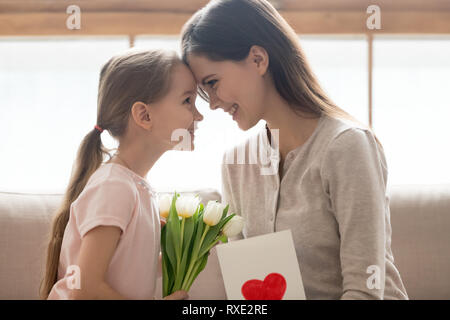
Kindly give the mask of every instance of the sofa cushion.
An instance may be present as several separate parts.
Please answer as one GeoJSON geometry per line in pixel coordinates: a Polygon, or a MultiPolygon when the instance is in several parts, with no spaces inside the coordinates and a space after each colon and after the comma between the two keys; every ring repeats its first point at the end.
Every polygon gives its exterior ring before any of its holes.
{"type": "MultiPolygon", "coordinates": [[[[0,299],[39,299],[39,285],[45,269],[45,254],[47,246],[47,238],[50,228],[52,216],[62,200],[62,194],[33,194],[0,192],[0,299]]],[[[179,191],[183,194],[198,194],[205,205],[210,200],[221,200],[220,193],[212,189],[179,191]]],[[[161,189],[160,193],[173,193],[161,189]]]]}
{"type": "Polygon", "coordinates": [[[392,234],[392,249],[395,261],[410,299],[450,299],[450,185],[402,185],[389,188],[390,200],[392,234]]]}
{"type": "Polygon", "coordinates": [[[38,292],[42,268],[42,264],[45,260],[44,253],[46,249],[46,237],[50,229],[51,213],[55,211],[61,200],[61,195],[44,195],[32,194],[0,193],[0,262],[0,299],[34,299],[38,298],[38,292]]]}

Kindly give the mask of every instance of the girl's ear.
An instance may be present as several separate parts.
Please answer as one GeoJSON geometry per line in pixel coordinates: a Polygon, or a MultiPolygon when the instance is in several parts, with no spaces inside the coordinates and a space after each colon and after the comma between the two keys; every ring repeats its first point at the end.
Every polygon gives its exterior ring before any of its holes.
{"type": "Polygon", "coordinates": [[[150,105],[148,105],[142,102],[135,102],[132,107],[131,111],[131,115],[138,126],[146,130],[150,130],[152,126],[152,118],[150,105]]]}
{"type": "Polygon", "coordinates": [[[269,64],[269,57],[267,52],[264,48],[260,46],[255,45],[250,48],[249,54],[247,58],[248,62],[252,64],[257,70],[260,75],[263,76],[267,71],[269,64]]]}

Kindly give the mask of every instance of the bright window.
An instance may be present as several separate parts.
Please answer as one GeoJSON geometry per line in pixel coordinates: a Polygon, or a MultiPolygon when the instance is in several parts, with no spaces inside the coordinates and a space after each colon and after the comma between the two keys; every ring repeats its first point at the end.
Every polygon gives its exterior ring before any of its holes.
{"type": "Polygon", "coordinates": [[[96,111],[98,79],[101,65],[114,53],[126,49],[129,43],[127,36],[119,38],[32,38],[28,39],[6,38],[0,40],[0,134],[2,138],[0,145],[1,162],[0,171],[0,190],[48,192],[58,192],[65,189],[69,180],[73,161],[82,138],[92,129],[96,121],[96,111]]]}
{"type": "Polygon", "coordinates": [[[391,184],[429,184],[450,183],[450,172],[448,168],[450,161],[450,133],[449,129],[450,113],[449,95],[450,91],[450,38],[416,38],[404,39],[397,37],[377,37],[374,41],[374,85],[373,124],[375,132],[379,137],[384,146],[389,168],[389,180],[391,184]]]}
{"type": "Polygon", "coordinates": [[[340,107],[365,124],[369,123],[368,114],[368,69],[367,65],[368,57],[368,49],[367,40],[362,36],[302,36],[300,38],[300,44],[310,64],[313,71],[322,87],[332,100],[340,107]]]}
{"type": "MultiPolygon", "coordinates": [[[[0,170],[0,190],[47,192],[63,192],[68,182],[78,147],[82,139],[96,123],[98,75],[101,67],[112,55],[129,48],[129,39],[125,37],[41,38],[0,38],[0,133],[3,138],[0,144],[1,163],[0,170]]],[[[450,183],[450,171],[445,169],[450,160],[449,135],[446,124],[450,116],[450,106],[446,95],[450,92],[450,59],[450,38],[417,38],[413,39],[376,37],[374,41],[373,118],[374,131],[384,145],[389,167],[389,184],[416,183],[450,183]]],[[[197,105],[204,118],[197,131],[194,152],[169,151],[165,154],[147,176],[156,189],[177,190],[204,188],[221,189],[220,165],[224,151],[256,132],[264,125],[262,121],[254,128],[243,133],[223,110],[211,111],[207,103],[198,97],[197,105]]],[[[363,122],[368,124],[368,48],[366,39],[359,36],[300,36],[300,43],[310,64],[320,83],[331,98],[342,108],[363,122]]],[[[179,51],[179,38],[163,36],[138,36],[133,43],[139,48],[163,48],[179,51]]],[[[105,131],[102,136],[104,145],[111,148],[117,145],[105,131]]]]}

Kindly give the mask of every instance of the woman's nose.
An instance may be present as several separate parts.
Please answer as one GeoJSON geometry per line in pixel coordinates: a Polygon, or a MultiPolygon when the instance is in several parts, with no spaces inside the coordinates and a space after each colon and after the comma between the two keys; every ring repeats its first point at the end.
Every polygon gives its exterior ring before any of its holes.
{"type": "Polygon", "coordinates": [[[210,94],[209,97],[209,102],[210,108],[211,110],[215,110],[220,107],[220,102],[221,102],[215,94],[210,94]]]}
{"type": "Polygon", "coordinates": [[[210,109],[214,111],[215,110],[220,107],[219,104],[220,103],[215,102],[217,103],[210,102],[210,109]]]}

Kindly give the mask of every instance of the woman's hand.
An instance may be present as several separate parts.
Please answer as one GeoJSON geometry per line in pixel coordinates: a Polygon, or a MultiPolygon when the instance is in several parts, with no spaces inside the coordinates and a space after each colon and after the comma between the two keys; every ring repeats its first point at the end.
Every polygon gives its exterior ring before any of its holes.
{"type": "Polygon", "coordinates": [[[183,290],[179,290],[167,296],[162,300],[185,300],[189,297],[187,292],[183,290]]]}

